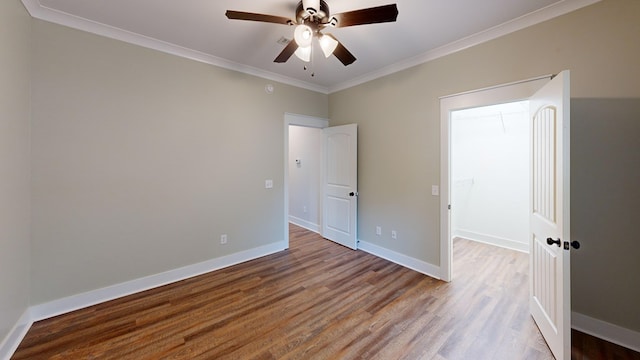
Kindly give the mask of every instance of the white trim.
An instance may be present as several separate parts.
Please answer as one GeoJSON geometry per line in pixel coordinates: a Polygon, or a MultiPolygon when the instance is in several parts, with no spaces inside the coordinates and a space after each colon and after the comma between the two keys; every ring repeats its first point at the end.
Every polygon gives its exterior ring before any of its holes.
{"type": "Polygon", "coordinates": [[[288,246],[283,241],[267,245],[194,264],[157,274],[98,289],[37,305],[31,307],[31,316],[34,321],[38,321],[122,297],[175,282],[234,265],[285,250],[288,246]]]}
{"type": "Polygon", "coordinates": [[[110,26],[46,7],[41,5],[38,0],[21,0],[32,17],[99,35],[201,62],[275,81],[326,94],[336,92],[431,61],[514,32],[568,13],[600,1],[601,0],[564,0],[496,26],[410,58],[371,72],[351,80],[340,83],[330,87],[326,87],[252,67],[194,50],[110,26]]]}
{"type": "Polygon", "coordinates": [[[285,113],[285,126],[291,125],[307,127],[318,128],[325,128],[329,126],[329,120],[327,119],[315,117],[304,115],[289,113],[285,113]]]}
{"type": "Polygon", "coordinates": [[[582,332],[621,346],[628,348],[635,351],[640,352],[640,332],[635,331],[628,329],[600,320],[588,316],[577,312],[572,312],[572,328],[582,332]]]}
{"type": "Polygon", "coordinates": [[[500,247],[525,253],[529,253],[529,244],[515,240],[482,233],[461,229],[456,229],[452,234],[452,238],[458,237],[473,241],[500,247]]]}
{"type": "Polygon", "coordinates": [[[293,215],[289,215],[289,223],[291,223],[298,226],[306,229],[313,232],[320,234],[320,225],[311,222],[294,216],[293,215]]]}
{"type": "Polygon", "coordinates": [[[313,91],[328,95],[328,88],[326,87],[278,74],[242,64],[195,50],[187,48],[167,42],[90,20],[57,10],[46,7],[40,4],[38,0],[21,0],[32,17],[46,21],[117,40],[196,61],[243,73],[313,91]]]}
{"type": "Polygon", "coordinates": [[[483,88],[466,91],[459,93],[447,95],[439,97],[440,100],[454,97],[458,97],[491,90],[497,90],[503,87],[508,87],[536,81],[541,80],[550,80],[554,78],[557,74],[547,74],[543,75],[534,77],[522,80],[510,82],[510,83],[496,85],[483,88]]]}
{"type": "Polygon", "coordinates": [[[329,94],[355,86],[434,60],[483,43],[554,18],[593,4],[601,0],[565,0],[550,5],[546,7],[512,20],[437,48],[366,74],[351,80],[329,87],[329,94]]]}
{"type": "Polygon", "coordinates": [[[32,326],[33,322],[30,309],[28,307],[18,321],[7,335],[0,344],[0,359],[9,360],[16,350],[26,335],[28,331],[32,326]]]}
{"type": "Polygon", "coordinates": [[[440,279],[440,267],[431,264],[415,258],[402,254],[396,252],[374,244],[359,240],[358,249],[387,260],[402,266],[413,270],[437,279],[440,279]]]}

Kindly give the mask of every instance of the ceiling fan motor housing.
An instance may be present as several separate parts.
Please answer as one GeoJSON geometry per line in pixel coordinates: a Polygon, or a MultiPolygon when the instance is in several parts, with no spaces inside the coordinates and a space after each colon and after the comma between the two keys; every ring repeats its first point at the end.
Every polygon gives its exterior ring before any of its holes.
{"type": "Polygon", "coordinates": [[[304,6],[303,1],[299,1],[296,11],[296,19],[298,24],[309,23],[313,23],[317,25],[321,24],[325,24],[329,22],[327,19],[330,13],[328,4],[323,0],[318,1],[320,5],[320,9],[315,9],[311,8],[305,9],[304,6]]]}

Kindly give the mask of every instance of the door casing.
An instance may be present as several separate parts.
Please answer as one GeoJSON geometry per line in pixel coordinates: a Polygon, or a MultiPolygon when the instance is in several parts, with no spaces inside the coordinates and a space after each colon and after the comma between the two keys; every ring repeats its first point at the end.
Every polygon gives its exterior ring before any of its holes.
{"type": "Polygon", "coordinates": [[[452,111],[518,101],[526,100],[530,97],[550,79],[552,75],[545,75],[539,77],[467,92],[440,97],[441,119],[441,152],[440,207],[441,211],[440,228],[440,278],[445,281],[452,281],[452,252],[450,211],[451,197],[450,155],[451,143],[451,124],[450,115],[452,111]]]}

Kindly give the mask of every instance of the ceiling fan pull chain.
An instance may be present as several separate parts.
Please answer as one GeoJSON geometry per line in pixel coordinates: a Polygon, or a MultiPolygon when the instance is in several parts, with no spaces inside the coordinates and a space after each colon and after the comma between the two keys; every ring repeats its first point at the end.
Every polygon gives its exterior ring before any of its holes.
{"type": "Polygon", "coordinates": [[[312,45],[311,50],[311,63],[310,61],[311,69],[311,77],[313,77],[315,76],[314,67],[314,49],[312,45]]]}

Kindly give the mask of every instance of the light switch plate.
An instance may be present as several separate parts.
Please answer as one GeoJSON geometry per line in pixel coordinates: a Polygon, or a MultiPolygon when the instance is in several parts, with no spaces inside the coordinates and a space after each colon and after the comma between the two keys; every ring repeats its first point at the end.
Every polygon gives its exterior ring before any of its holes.
{"type": "Polygon", "coordinates": [[[439,194],[439,186],[437,185],[432,185],[432,187],[431,192],[433,196],[438,196],[439,194]]]}
{"type": "Polygon", "coordinates": [[[269,179],[265,180],[265,188],[267,189],[269,189],[273,188],[273,181],[274,180],[269,179]]]}

